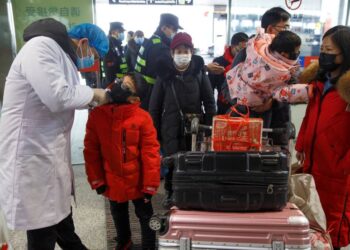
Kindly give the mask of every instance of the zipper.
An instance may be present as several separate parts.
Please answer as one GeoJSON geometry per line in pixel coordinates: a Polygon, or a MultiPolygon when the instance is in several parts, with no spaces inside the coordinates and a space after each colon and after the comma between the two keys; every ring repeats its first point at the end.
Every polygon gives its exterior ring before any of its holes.
{"type": "Polygon", "coordinates": [[[341,233],[342,223],[343,225],[343,220],[345,220],[346,219],[349,225],[349,223],[348,219],[345,214],[346,210],[346,207],[348,199],[348,194],[347,192],[346,196],[343,210],[342,219],[340,223],[339,229],[338,232],[338,244],[340,241],[341,233]]]}
{"type": "Polygon", "coordinates": [[[122,131],[122,151],[123,159],[123,163],[126,163],[126,131],[124,128],[122,131]]]}
{"type": "MultiPolygon", "coordinates": [[[[320,103],[318,107],[317,116],[316,124],[314,129],[314,133],[312,139],[311,145],[310,160],[310,173],[311,173],[313,166],[313,162],[314,148],[316,140],[316,136],[318,125],[318,124],[320,117],[321,108],[324,98],[327,93],[327,92],[323,95],[321,95],[320,99],[320,103]]],[[[317,91],[319,91],[318,88],[317,91]]]]}

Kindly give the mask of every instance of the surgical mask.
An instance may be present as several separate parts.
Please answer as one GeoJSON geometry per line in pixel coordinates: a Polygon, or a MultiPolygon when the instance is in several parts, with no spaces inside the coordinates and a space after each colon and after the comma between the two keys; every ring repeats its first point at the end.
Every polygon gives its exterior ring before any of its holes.
{"type": "Polygon", "coordinates": [[[190,54],[175,54],[174,57],[174,62],[176,65],[177,66],[181,68],[185,67],[185,66],[189,65],[189,64],[191,60],[192,55],[190,54]]]}
{"type": "Polygon", "coordinates": [[[144,41],[144,37],[135,37],[134,39],[136,44],[138,45],[142,45],[144,41]]]}
{"type": "Polygon", "coordinates": [[[174,40],[173,39],[176,34],[175,31],[173,34],[172,32],[169,38],[170,40],[174,40]]]}
{"type": "MultiPolygon", "coordinates": [[[[90,55],[83,57],[77,57],[77,67],[79,70],[82,69],[89,68],[93,66],[94,64],[94,55],[91,50],[90,47],[87,47],[87,54],[91,54],[90,55]]],[[[77,49],[77,51],[80,50],[80,54],[83,55],[83,53],[81,43],[80,43],[77,49]]]]}
{"type": "Polygon", "coordinates": [[[125,37],[124,33],[120,33],[117,39],[118,40],[122,42],[125,38],[125,37]]]}
{"type": "Polygon", "coordinates": [[[83,69],[92,67],[94,64],[94,56],[92,53],[92,55],[80,58],[78,56],[77,61],[77,65],[78,69],[83,69]]]}
{"type": "Polygon", "coordinates": [[[319,64],[320,68],[327,72],[331,72],[337,69],[337,68],[341,65],[334,62],[335,59],[338,54],[320,53],[319,60],[319,64]]]}

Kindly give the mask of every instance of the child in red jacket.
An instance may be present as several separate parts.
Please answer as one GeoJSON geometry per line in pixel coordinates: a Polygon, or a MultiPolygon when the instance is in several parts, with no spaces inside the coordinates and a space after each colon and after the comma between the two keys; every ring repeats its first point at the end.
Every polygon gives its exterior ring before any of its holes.
{"type": "Polygon", "coordinates": [[[127,74],[121,81],[113,84],[110,92],[111,104],[98,107],[92,110],[87,123],[84,144],[84,154],[86,171],[90,185],[98,194],[102,194],[110,200],[111,213],[116,227],[118,243],[117,249],[131,249],[131,234],[128,210],[128,201],[132,200],[135,207],[135,212],[141,224],[142,244],[143,249],[155,249],[155,232],[149,228],[148,223],[153,213],[151,198],[156,192],[160,182],[160,164],[159,145],[152,119],[148,113],[139,107],[139,98],[136,94],[136,80],[134,74],[127,74]]]}

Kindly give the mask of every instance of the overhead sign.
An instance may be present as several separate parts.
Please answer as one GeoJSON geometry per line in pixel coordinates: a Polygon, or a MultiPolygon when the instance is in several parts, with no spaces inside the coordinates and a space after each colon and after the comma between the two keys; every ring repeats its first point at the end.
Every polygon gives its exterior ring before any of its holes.
{"type": "Polygon", "coordinates": [[[112,4],[132,4],[159,5],[193,5],[193,1],[195,0],[109,0],[109,3],[112,4]]]}

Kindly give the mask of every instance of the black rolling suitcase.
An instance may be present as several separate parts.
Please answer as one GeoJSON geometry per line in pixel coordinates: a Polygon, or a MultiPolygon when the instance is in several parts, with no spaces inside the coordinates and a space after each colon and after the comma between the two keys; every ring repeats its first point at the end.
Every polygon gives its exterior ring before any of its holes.
{"type": "Polygon", "coordinates": [[[287,203],[288,179],[289,172],[286,155],[282,153],[266,152],[183,152],[173,156],[174,171],[173,174],[173,204],[180,209],[187,209],[211,211],[261,211],[282,210],[287,203]]]}

